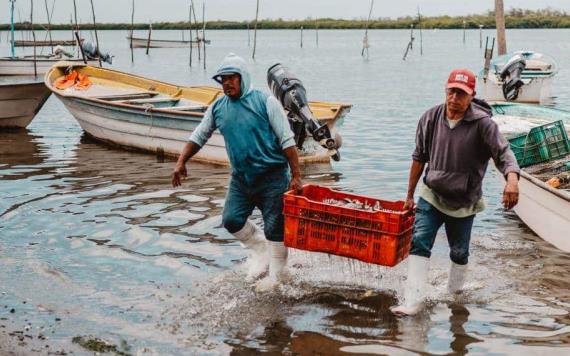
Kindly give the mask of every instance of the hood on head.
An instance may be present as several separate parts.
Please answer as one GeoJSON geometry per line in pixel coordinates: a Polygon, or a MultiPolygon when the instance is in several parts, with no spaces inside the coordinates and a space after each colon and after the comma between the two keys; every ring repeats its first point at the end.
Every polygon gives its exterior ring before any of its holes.
{"type": "Polygon", "coordinates": [[[236,73],[240,75],[241,79],[241,98],[245,97],[253,88],[251,82],[250,74],[247,68],[246,63],[243,58],[233,53],[229,53],[223,60],[221,64],[212,79],[221,84],[221,76],[223,75],[236,73]]]}

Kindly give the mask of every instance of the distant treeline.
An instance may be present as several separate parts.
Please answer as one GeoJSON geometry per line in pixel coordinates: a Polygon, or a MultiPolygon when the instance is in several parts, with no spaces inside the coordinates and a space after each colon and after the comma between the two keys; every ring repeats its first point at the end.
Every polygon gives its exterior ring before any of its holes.
{"type": "MultiPolygon", "coordinates": [[[[480,24],[487,28],[495,28],[495,15],[493,10],[484,14],[474,15],[469,15],[462,17],[441,16],[431,17],[403,17],[395,19],[385,18],[370,19],[369,28],[374,29],[401,29],[408,28],[412,25],[430,29],[459,29],[464,27],[471,28],[479,28],[480,24]]],[[[506,12],[505,20],[507,28],[529,29],[534,28],[570,28],[570,16],[566,12],[551,9],[535,10],[528,10],[513,8],[506,12]]],[[[258,21],[257,29],[297,29],[301,27],[308,29],[363,29],[366,25],[366,19],[349,20],[325,18],[313,19],[309,18],[302,20],[267,19],[258,21]]],[[[253,21],[217,21],[206,21],[207,29],[213,30],[218,29],[242,29],[253,28],[253,21]]],[[[189,22],[158,22],[152,24],[154,30],[177,30],[188,29],[189,22]]],[[[127,30],[131,28],[130,23],[99,23],[96,28],[104,30],[127,30]]],[[[52,24],[51,29],[56,30],[67,30],[71,29],[71,24],[52,24]]],[[[15,24],[17,30],[30,30],[29,23],[24,22],[15,24]]],[[[141,23],[135,23],[133,29],[140,30],[147,29],[149,24],[141,23]]],[[[47,28],[47,24],[34,24],[35,30],[43,30],[47,28]]],[[[81,24],[80,29],[92,29],[94,24],[81,24]]],[[[6,30],[10,28],[9,24],[0,24],[0,30],[6,30]]],[[[200,24],[192,24],[194,28],[203,26],[200,24]]]]}

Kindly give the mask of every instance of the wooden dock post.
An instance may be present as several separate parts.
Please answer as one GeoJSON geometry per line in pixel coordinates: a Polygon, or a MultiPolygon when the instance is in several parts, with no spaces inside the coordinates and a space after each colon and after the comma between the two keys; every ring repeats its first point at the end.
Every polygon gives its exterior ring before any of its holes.
{"type": "Polygon", "coordinates": [[[498,55],[506,54],[507,50],[506,43],[505,27],[504,6],[503,0],[495,0],[495,7],[496,25],[497,33],[498,51],[498,55]]]}
{"type": "Polygon", "coordinates": [[[300,48],[303,48],[303,26],[301,26],[300,29],[300,48]]]}

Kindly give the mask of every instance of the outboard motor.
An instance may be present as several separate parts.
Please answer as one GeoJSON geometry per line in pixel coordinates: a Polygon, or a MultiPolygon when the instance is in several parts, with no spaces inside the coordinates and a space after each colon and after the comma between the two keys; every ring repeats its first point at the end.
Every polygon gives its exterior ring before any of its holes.
{"type": "Polygon", "coordinates": [[[517,54],[510,59],[505,65],[501,71],[500,76],[503,82],[502,90],[504,98],[508,101],[516,100],[519,94],[519,90],[524,84],[521,78],[522,72],[525,69],[526,63],[521,55],[517,54]]]}
{"type": "Polygon", "coordinates": [[[329,154],[333,160],[340,161],[340,154],[338,150],[341,145],[341,139],[337,133],[333,139],[329,128],[326,124],[321,125],[309,108],[305,89],[301,81],[295,76],[285,67],[282,64],[278,63],[268,68],[267,80],[271,91],[289,113],[288,117],[293,131],[295,135],[295,140],[298,148],[301,148],[308,132],[313,138],[317,142],[323,147],[327,149],[329,154]]]}
{"type": "Polygon", "coordinates": [[[86,56],[90,59],[96,59],[100,57],[101,57],[101,60],[107,63],[112,64],[112,57],[110,54],[106,53],[101,53],[95,44],[89,41],[83,41],[81,45],[82,48],[86,56]]]}

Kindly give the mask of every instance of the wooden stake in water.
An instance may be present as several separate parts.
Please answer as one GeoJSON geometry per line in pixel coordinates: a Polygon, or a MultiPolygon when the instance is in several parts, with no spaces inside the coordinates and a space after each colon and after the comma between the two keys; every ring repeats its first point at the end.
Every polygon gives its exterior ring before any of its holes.
{"type": "Polygon", "coordinates": [[[71,41],[75,42],[74,33],[74,27],[73,18],[73,14],[70,14],[70,23],[71,37],[71,41]]]}
{"type": "Polygon", "coordinates": [[[486,43],[484,56],[485,62],[484,64],[483,79],[485,81],[487,80],[490,67],[490,62],[493,56],[493,54],[495,43],[495,38],[493,38],[492,46],[489,50],[488,45],[489,39],[487,36],[486,41],[486,43]]]}
{"type": "Polygon", "coordinates": [[[410,26],[410,49],[414,50],[413,49],[413,40],[415,39],[413,35],[414,28],[414,24],[412,23],[410,26]]]}
{"type": "Polygon", "coordinates": [[[317,20],[315,23],[315,28],[316,32],[315,30],[316,38],[316,46],[318,49],[319,45],[319,25],[317,20]]]}
{"type": "Polygon", "coordinates": [[[406,48],[405,52],[403,56],[403,60],[406,60],[408,54],[410,50],[413,50],[413,43],[414,39],[413,34],[413,29],[414,25],[412,24],[409,26],[411,27],[411,31],[410,40],[406,48]]]}
{"type": "Polygon", "coordinates": [[[14,30],[15,32],[14,23],[14,4],[15,0],[10,0],[11,4],[11,25],[10,29],[11,41],[11,57],[14,58],[15,56],[15,45],[14,30]]]}
{"type": "Polygon", "coordinates": [[[463,44],[467,43],[466,42],[466,22],[467,21],[463,20],[463,44]]]}
{"type": "Polygon", "coordinates": [[[146,53],[147,56],[149,53],[150,44],[152,31],[152,24],[153,23],[149,24],[149,28],[147,40],[146,53]]]}
{"type": "Polygon", "coordinates": [[[74,14],[74,29],[72,32],[73,38],[72,38],[75,42],[76,44],[75,53],[79,54],[79,50],[78,47],[82,45],[76,41],[75,40],[75,32],[78,31],[79,31],[77,19],[77,9],[76,0],[73,0],[74,14]]]}
{"type": "Polygon", "coordinates": [[[203,23],[202,36],[203,44],[204,58],[203,67],[205,71],[206,69],[206,37],[205,35],[206,31],[205,12],[205,0],[203,3],[203,10],[202,25],[203,23]]]}
{"type": "Polygon", "coordinates": [[[80,35],[81,35],[78,23],[77,12],[76,0],[73,0],[74,12],[74,17],[75,27],[76,31],[79,31],[80,35]]]}
{"type": "Polygon", "coordinates": [[[498,55],[502,55],[506,54],[507,50],[506,41],[505,28],[504,7],[503,0],[495,0],[495,7],[496,25],[497,33],[498,51],[498,55]]]}
{"type": "Polygon", "coordinates": [[[95,13],[93,2],[93,0],[91,0],[91,5],[93,21],[95,37],[98,55],[99,66],[102,67],[102,64],[100,48],[98,37],[97,27],[95,13]]]}
{"type": "Polygon", "coordinates": [[[20,29],[19,33],[20,35],[20,40],[24,40],[24,33],[22,24],[22,20],[21,13],[20,9],[18,9],[18,22],[20,29]]]}
{"type": "Polygon", "coordinates": [[[189,66],[192,67],[192,63],[193,47],[192,30],[192,6],[190,3],[189,8],[189,31],[190,35],[189,54],[189,66]]]}
{"type": "Polygon", "coordinates": [[[366,56],[368,59],[369,53],[369,49],[368,34],[369,24],[371,16],[373,10],[374,0],[371,0],[371,3],[370,8],[365,27],[365,32],[363,40],[363,45],[361,53],[361,57],[362,55],[364,58],[364,54],[366,51],[366,56]]]}
{"type": "Polygon", "coordinates": [[[194,22],[196,26],[196,37],[198,52],[198,60],[201,61],[201,38],[199,34],[199,24],[196,17],[195,6],[193,2],[193,0],[191,0],[192,10],[193,16],[194,18],[194,22]]]}
{"type": "Polygon", "coordinates": [[[133,46],[134,26],[134,22],[135,4],[135,0],[132,0],[132,6],[131,19],[130,38],[130,46],[131,58],[131,62],[134,63],[134,51],[133,46]]]}
{"type": "Polygon", "coordinates": [[[34,69],[34,76],[37,77],[37,68],[36,49],[36,40],[33,21],[33,0],[30,0],[30,17],[31,33],[33,41],[33,49],[34,57],[33,55],[34,69]]]}
{"type": "Polygon", "coordinates": [[[248,43],[248,47],[252,46],[250,44],[250,29],[249,20],[247,23],[247,31],[248,43]]]}
{"type": "Polygon", "coordinates": [[[44,1],[47,15],[48,23],[47,31],[49,36],[51,50],[53,54],[53,43],[51,31],[51,18],[48,6],[47,0],[44,1]]]}
{"type": "MultiPolygon", "coordinates": [[[[78,45],[80,51],[84,64],[87,64],[87,60],[85,55],[83,47],[80,45],[78,45]]],[[[80,39],[78,31],[75,31],[74,33],[77,43],[81,42],[80,41],[80,39]]]]}
{"type": "MultiPolygon", "coordinates": [[[[48,27],[51,29],[51,21],[54,13],[55,1],[53,1],[52,4],[51,11],[48,11],[47,16],[48,23],[48,27]]],[[[51,39],[51,30],[47,31],[46,31],[43,41],[47,41],[49,35],[51,39]]],[[[43,48],[45,47],[42,47],[42,49],[40,53],[41,55],[43,52],[43,48]]],[[[53,51],[53,45],[52,47],[52,53],[53,51]]],[[[50,38],[50,42],[51,44],[51,40],[50,38]]]]}
{"type": "Polygon", "coordinates": [[[482,48],[482,31],[483,25],[481,24],[479,25],[480,33],[479,31],[480,37],[480,48],[482,48]]]}
{"type": "Polygon", "coordinates": [[[257,0],[256,11],[256,15],[254,25],[254,42],[252,55],[252,59],[255,59],[256,47],[256,38],[257,28],[259,9],[259,0],[257,0]]]}
{"type": "Polygon", "coordinates": [[[421,19],[422,21],[420,10],[418,5],[418,24],[420,36],[420,55],[423,56],[423,43],[422,24],[421,19]]]}
{"type": "Polygon", "coordinates": [[[300,48],[303,48],[303,26],[301,26],[300,29],[300,48]]]}

